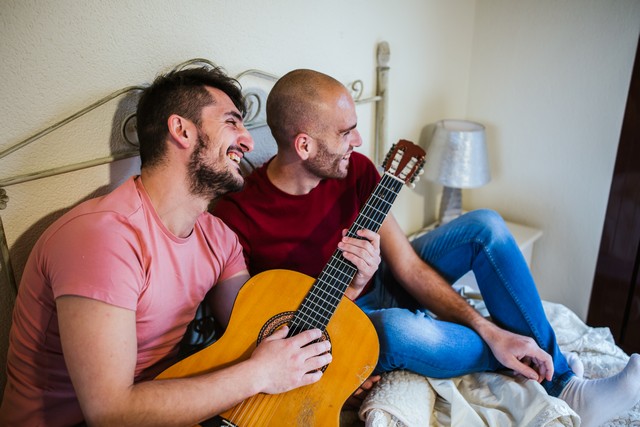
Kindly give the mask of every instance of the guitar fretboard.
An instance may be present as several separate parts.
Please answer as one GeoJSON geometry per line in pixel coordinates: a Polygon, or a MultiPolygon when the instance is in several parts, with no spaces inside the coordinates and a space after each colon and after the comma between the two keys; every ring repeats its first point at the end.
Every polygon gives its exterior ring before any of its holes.
{"type": "MultiPolygon", "coordinates": [[[[289,335],[292,336],[305,330],[316,328],[324,330],[348,287],[357,272],[357,268],[349,261],[343,257],[342,252],[337,248],[301,305],[291,322],[289,335]]],[[[380,181],[367,201],[347,233],[348,237],[361,238],[355,233],[362,229],[367,229],[377,232],[388,213],[399,192],[404,185],[404,181],[385,171],[380,181]]]]}

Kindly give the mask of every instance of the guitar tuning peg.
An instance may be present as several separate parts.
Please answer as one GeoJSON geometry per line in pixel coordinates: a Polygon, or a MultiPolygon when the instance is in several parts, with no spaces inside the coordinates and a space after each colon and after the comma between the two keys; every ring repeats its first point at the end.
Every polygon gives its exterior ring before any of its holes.
{"type": "Polygon", "coordinates": [[[419,173],[418,171],[418,176],[420,176],[424,174],[425,173],[424,169],[420,169],[419,173]]]}
{"type": "Polygon", "coordinates": [[[414,189],[415,187],[415,183],[413,182],[409,184],[409,188],[414,189]]]}

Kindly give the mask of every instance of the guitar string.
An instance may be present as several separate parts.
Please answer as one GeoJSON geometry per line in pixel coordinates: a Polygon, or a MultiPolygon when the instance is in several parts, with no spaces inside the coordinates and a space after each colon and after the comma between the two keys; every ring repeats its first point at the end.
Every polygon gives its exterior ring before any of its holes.
{"type": "MultiPolygon", "coordinates": [[[[358,229],[367,228],[376,231],[380,226],[383,219],[387,212],[383,212],[375,206],[367,205],[363,211],[363,216],[357,219],[354,225],[350,231],[351,235],[357,238],[355,233],[358,229]],[[365,223],[362,222],[364,218],[365,223]]],[[[354,266],[341,256],[341,252],[337,251],[336,255],[332,260],[327,271],[329,277],[336,277],[330,273],[334,269],[346,276],[346,280],[340,280],[343,282],[343,286],[347,286],[352,278],[342,272],[339,265],[349,265],[355,270],[356,270],[354,266]]],[[[380,199],[386,202],[386,200],[382,199],[375,193],[372,197],[380,199]]],[[[386,211],[388,212],[389,208],[387,207],[386,211]]]]}
{"type": "Polygon", "coordinates": [[[281,394],[268,396],[270,397],[268,399],[271,404],[271,408],[266,418],[262,420],[260,426],[269,425],[271,420],[275,414],[277,409],[279,406],[283,398],[284,394],[282,392],[281,394]]]}
{"type": "MultiPolygon", "coordinates": [[[[343,294],[357,270],[352,264],[342,257],[341,251],[337,250],[318,280],[317,292],[312,292],[299,311],[299,319],[301,324],[297,325],[295,333],[314,327],[325,327],[343,294]],[[346,277],[346,280],[331,274],[334,270],[346,277]],[[340,264],[348,267],[350,275],[343,272],[344,268],[340,270],[340,264]],[[330,311],[323,307],[323,303],[329,305],[330,311]],[[336,301],[335,303],[327,300],[327,296],[336,301]],[[329,315],[320,313],[317,307],[329,315]],[[317,321],[324,317],[322,323],[317,321]],[[336,282],[342,286],[337,287],[336,282]]],[[[397,194],[402,187],[402,183],[392,176],[393,179],[385,179],[391,176],[386,173],[381,180],[379,185],[370,198],[347,234],[357,238],[356,231],[363,228],[367,228],[374,231],[378,230],[397,194]],[[378,208],[382,203],[382,209],[378,208]]]]}
{"type": "Polygon", "coordinates": [[[245,408],[248,403],[247,402],[247,401],[252,399],[254,397],[253,396],[249,398],[244,400],[234,407],[230,415],[229,416],[229,421],[230,421],[237,425],[242,421],[242,417],[244,414],[245,408]]]}
{"type": "Polygon", "coordinates": [[[261,426],[267,425],[276,413],[277,408],[283,398],[284,394],[270,395],[260,393],[244,400],[244,401],[237,405],[229,420],[235,424],[242,427],[261,426]]]}
{"type": "Polygon", "coordinates": [[[249,421],[254,415],[258,409],[260,405],[260,401],[264,395],[261,394],[257,394],[246,399],[235,407],[233,415],[230,417],[230,421],[239,426],[250,426],[249,421]]]}
{"type": "Polygon", "coordinates": [[[261,418],[265,413],[264,405],[266,400],[268,404],[269,396],[264,394],[260,394],[258,399],[255,399],[254,403],[252,406],[252,410],[250,414],[250,420],[255,420],[255,424],[249,424],[249,420],[243,424],[249,426],[255,425],[260,426],[267,425],[262,422],[261,418]]]}
{"type": "MultiPolygon", "coordinates": [[[[367,203],[363,212],[362,218],[369,221],[369,223],[362,224],[362,221],[356,221],[351,231],[354,236],[355,234],[354,229],[367,228],[377,231],[383,219],[390,207],[389,199],[394,199],[398,192],[384,192],[381,190],[389,190],[381,180],[382,185],[380,188],[381,191],[374,192],[372,196],[373,202],[377,199],[387,203],[386,212],[383,212],[375,206],[367,203]],[[382,195],[387,197],[382,197],[377,193],[382,193],[382,195]],[[371,213],[373,210],[373,216],[371,213]]],[[[350,282],[350,278],[347,280],[337,280],[342,284],[342,288],[336,289],[331,280],[327,281],[323,280],[320,284],[326,283],[330,285],[329,291],[329,295],[333,296],[335,300],[339,301],[341,298],[344,291],[350,282]]],[[[305,312],[310,310],[318,314],[317,310],[314,310],[312,305],[308,305],[307,310],[303,310],[303,315],[302,319],[305,324],[310,327],[315,326],[306,318],[310,317],[305,312]]],[[[333,261],[337,261],[338,264],[344,263],[345,260],[340,256],[339,250],[337,253],[338,256],[333,258],[329,264],[328,269],[329,270],[339,268],[335,266],[333,261]]],[[[325,315],[320,315],[320,317],[325,317],[324,322],[320,323],[320,327],[327,324],[329,318],[325,315]]],[[[314,300],[314,296],[317,301],[318,295],[312,295],[309,302],[318,305],[314,300]]],[[[327,293],[325,286],[320,286],[318,289],[327,293]]],[[[397,183],[396,187],[402,188],[402,183],[397,183]]],[[[333,310],[337,304],[330,304],[333,310]]],[[[331,278],[331,274],[327,274],[331,278]]],[[[319,298],[322,299],[321,295],[319,298]]],[[[327,302],[325,297],[325,302],[327,302]]]]}

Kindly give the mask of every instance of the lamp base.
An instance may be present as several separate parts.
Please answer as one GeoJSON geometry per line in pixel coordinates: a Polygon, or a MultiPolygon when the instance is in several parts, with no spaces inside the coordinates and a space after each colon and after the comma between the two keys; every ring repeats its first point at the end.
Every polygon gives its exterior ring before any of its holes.
{"type": "Polygon", "coordinates": [[[462,212],[461,193],[461,189],[444,186],[441,200],[438,220],[440,225],[443,225],[460,216],[462,212]]]}

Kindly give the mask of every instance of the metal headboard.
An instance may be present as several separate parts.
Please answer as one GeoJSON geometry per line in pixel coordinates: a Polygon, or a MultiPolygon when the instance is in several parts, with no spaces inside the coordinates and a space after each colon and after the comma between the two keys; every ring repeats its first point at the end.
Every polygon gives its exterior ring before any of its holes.
{"type": "MultiPolygon", "coordinates": [[[[125,141],[130,144],[130,148],[106,156],[62,166],[21,174],[0,179],[0,211],[5,210],[9,202],[9,195],[5,188],[14,185],[106,164],[138,155],[137,138],[135,127],[135,113],[127,115],[122,121],[121,132],[125,141]]],[[[386,153],[387,78],[389,67],[390,50],[387,42],[380,42],[377,47],[377,83],[374,95],[363,98],[364,84],[360,79],[348,85],[356,104],[375,103],[375,126],[374,143],[375,163],[380,164],[386,153]]],[[[13,145],[0,152],[0,162],[14,153],[109,102],[142,91],[146,86],[128,86],[110,94],[56,123],[13,145]]],[[[261,115],[265,109],[260,95],[249,90],[244,92],[247,103],[247,116],[244,121],[248,129],[254,129],[267,125],[261,115]]],[[[11,261],[7,238],[0,214],[0,237],[1,267],[15,294],[17,293],[18,285],[11,261]]],[[[235,75],[237,81],[250,76],[274,82],[278,79],[276,75],[256,69],[250,69],[235,75]]],[[[217,66],[213,62],[202,58],[195,58],[177,65],[174,70],[195,66],[217,66]]]]}

